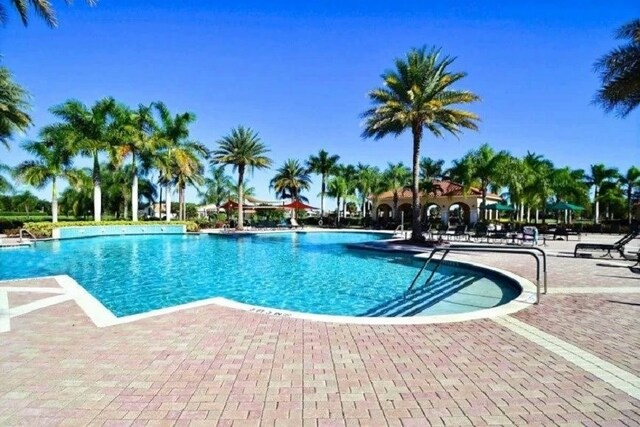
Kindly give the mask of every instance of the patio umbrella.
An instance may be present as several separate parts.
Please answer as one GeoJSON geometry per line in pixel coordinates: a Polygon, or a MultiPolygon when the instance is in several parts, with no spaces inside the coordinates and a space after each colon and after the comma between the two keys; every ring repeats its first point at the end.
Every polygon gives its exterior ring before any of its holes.
{"type": "Polygon", "coordinates": [[[556,203],[551,205],[547,207],[547,210],[552,211],[562,211],[566,210],[571,211],[580,211],[584,210],[584,208],[580,206],[565,202],[558,202],[556,203]]]}
{"type": "Polygon", "coordinates": [[[496,203],[496,204],[487,205],[486,209],[489,210],[503,212],[512,212],[516,210],[511,206],[504,204],[500,203],[496,203]]]}
{"type": "Polygon", "coordinates": [[[303,209],[315,209],[314,207],[307,205],[299,200],[295,200],[291,202],[292,203],[282,205],[282,208],[286,208],[294,210],[293,215],[292,213],[292,218],[295,218],[295,211],[303,209]]]}
{"type": "Polygon", "coordinates": [[[313,207],[305,204],[299,200],[296,200],[292,202],[291,203],[282,205],[281,207],[283,208],[296,209],[296,210],[303,209],[317,209],[313,207]]]}
{"type": "Polygon", "coordinates": [[[239,205],[238,204],[238,203],[231,200],[229,200],[219,207],[223,208],[227,213],[230,210],[237,209],[239,205]]]}
{"type": "Polygon", "coordinates": [[[571,223],[571,216],[567,213],[572,212],[576,212],[584,210],[584,208],[580,206],[565,202],[558,202],[547,207],[547,210],[554,212],[565,211],[564,218],[564,223],[571,223]]]}

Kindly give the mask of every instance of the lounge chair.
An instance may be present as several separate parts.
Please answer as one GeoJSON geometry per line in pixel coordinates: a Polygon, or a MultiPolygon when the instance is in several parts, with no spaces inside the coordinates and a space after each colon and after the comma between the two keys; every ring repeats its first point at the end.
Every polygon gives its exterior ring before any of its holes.
{"type": "Polygon", "coordinates": [[[636,230],[624,236],[613,244],[582,243],[576,244],[574,251],[574,257],[578,256],[579,251],[604,251],[608,252],[602,257],[608,256],[613,258],[611,251],[618,251],[621,256],[625,259],[624,249],[625,245],[630,242],[638,236],[638,230],[636,230]]]}
{"type": "Polygon", "coordinates": [[[450,225],[445,228],[440,229],[435,235],[440,238],[445,237],[453,236],[455,234],[456,226],[454,225],[450,225]]]}
{"type": "Polygon", "coordinates": [[[478,223],[475,228],[474,233],[469,237],[472,239],[482,242],[483,239],[487,239],[488,242],[488,229],[486,224],[478,223]]]}
{"type": "Polygon", "coordinates": [[[299,228],[303,228],[302,227],[297,221],[295,218],[291,218],[290,221],[290,228],[295,228],[295,229],[299,228]]]}
{"type": "Polygon", "coordinates": [[[468,232],[467,234],[467,226],[465,225],[460,225],[456,227],[455,228],[454,233],[450,236],[454,239],[459,240],[469,240],[470,236],[468,232]]]}

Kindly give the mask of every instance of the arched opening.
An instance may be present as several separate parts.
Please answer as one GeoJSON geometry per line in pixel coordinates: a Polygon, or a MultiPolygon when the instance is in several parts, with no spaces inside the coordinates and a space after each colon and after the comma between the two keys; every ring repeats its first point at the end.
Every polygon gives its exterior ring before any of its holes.
{"type": "Polygon", "coordinates": [[[469,224],[470,218],[470,207],[466,204],[461,202],[457,202],[449,206],[448,211],[448,220],[449,224],[454,225],[469,224]]]}
{"type": "Polygon", "coordinates": [[[432,202],[425,205],[423,212],[423,221],[426,225],[426,223],[435,223],[440,222],[441,218],[441,209],[439,205],[432,202]]]}
{"type": "Polygon", "coordinates": [[[391,220],[392,218],[392,207],[389,205],[385,203],[381,204],[377,207],[376,216],[380,221],[387,222],[391,220]]]}
{"type": "Polygon", "coordinates": [[[402,221],[403,213],[404,215],[404,222],[407,223],[411,223],[412,221],[412,205],[408,203],[404,203],[398,206],[398,220],[402,221]]]}

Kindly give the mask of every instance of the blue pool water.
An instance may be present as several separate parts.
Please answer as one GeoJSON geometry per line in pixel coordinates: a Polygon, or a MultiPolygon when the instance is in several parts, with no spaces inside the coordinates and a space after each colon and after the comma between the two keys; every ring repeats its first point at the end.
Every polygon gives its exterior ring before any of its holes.
{"type": "Polygon", "coordinates": [[[283,233],[267,235],[230,236],[156,235],[106,237],[45,242],[30,248],[0,251],[0,279],[6,279],[65,274],[71,276],[117,316],[129,315],[217,296],[221,296],[240,302],[274,308],[322,314],[362,316],[403,316],[460,313],[500,305],[516,297],[520,289],[503,279],[478,270],[442,265],[426,288],[420,281],[417,291],[405,298],[404,293],[422,264],[410,255],[392,255],[346,248],[346,244],[382,239],[384,235],[369,233],[283,233]]]}

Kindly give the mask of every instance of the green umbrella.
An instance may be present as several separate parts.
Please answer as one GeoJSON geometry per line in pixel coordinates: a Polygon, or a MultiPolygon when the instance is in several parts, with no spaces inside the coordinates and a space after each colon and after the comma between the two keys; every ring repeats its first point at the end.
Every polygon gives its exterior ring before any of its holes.
{"type": "Polygon", "coordinates": [[[487,205],[486,209],[489,210],[493,211],[506,212],[512,212],[516,210],[512,207],[508,205],[500,203],[496,203],[496,204],[487,205]]]}
{"type": "Polygon", "coordinates": [[[580,211],[584,210],[584,208],[580,206],[565,202],[558,202],[556,203],[548,206],[546,210],[553,211],[562,211],[566,210],[571,211],[580,211]]]}

